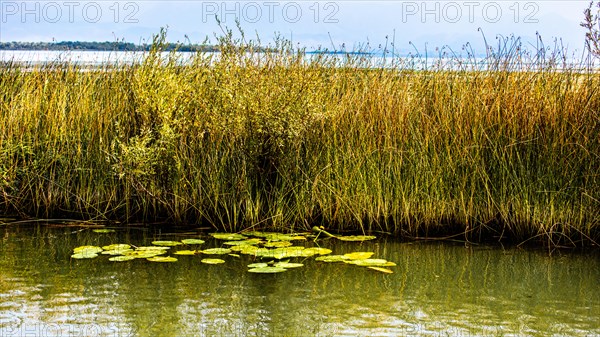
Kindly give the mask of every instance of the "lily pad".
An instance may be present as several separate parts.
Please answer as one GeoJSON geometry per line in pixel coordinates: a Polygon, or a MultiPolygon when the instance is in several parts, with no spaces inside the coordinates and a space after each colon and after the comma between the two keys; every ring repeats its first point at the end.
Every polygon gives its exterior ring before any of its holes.
{"type": "Polygon", "coordinates": [[[257,238],[253,238],[253,239],[240,240],[234,241],[229,241],[223,242],[223,245],[235,246],[246,245],[254,245],[258,244],[262,242],[262,240],[257,238]]]}
{"type": "Polygon", "coordinates": [[[72,255],[71,256],[72,258],[77,259],[89,259],[97,257],[98,255],[97,253],[90,251],[82,251],[84,252],[79,252],[72,255]]]}
{"type": "Polygon", "coordinates": [[[225,261],[221,259],[217,259],[207,258],[206,259],[202,259],[201,262],[207,264],[220,264],[225,263],[225,261]]]}
{"type": "Polygon", "coordinates": [[[293,245],[291,242],[287,241],[276,241],[272,242],[269,242],[264,244],[263,246],[269,248],[281,248],[288,247],[293,245]]]}
{"type": "Polygon", "coordinates": [[[167,252],[163,250],[159,250],[153,251],[149,250],[147,251],[136,251],[125,253],[124,256],[130,256],[136,258],[148,258],[153,257],[164,254],[167,252]]]}
{"type": "Polygon", "coordinates": [[[116,231],[113,229],[94,229],[93,232],[98,233],[113,233],[116,231]]]}
{"type": "Polygon", "coordinates": [[[344,256],[345,256],[352,260],[368,259],[369,258],[375,253],[371,252],[354,252],[352,253],[344,254],[344,256]]]}
{"type": "Polygon", "coordinates": [[[286,271],[287,269],[279,267],[261,267],[259,268],[252,268],[248,270],[248,272],[255,273],[278,273],[286,271]]]}
{"type": "Polygon", "coordinates": [[[302,251],[306,247],[298,246],[292,246],[290,247],[271,249],[262,248],[256,251],[254,255],[267,258],[282,259],[292,257],[296,257],[303,256],[302,251]]]}
{"type": "Polygon", "coordinates": [[[157,256],[153,256],[155,257],[151,257],[147,258],[148,261],[155,262],[176,262],[177,260],[177,258],[171,257],[169,256],[165,257],[157,256]]]}
{"type": "Polygon", "coordinates": [[[313,247],[303,250],[302,255],[303,256],[323,255],[331,254],[332,252],[332,250],[330,249],[318,247],[313,247]],[[312,255],[307,255],[307,254],[311,254],[312,255]]]}
{"type": "Polygon", "coordinates": [[[360,242],[365,241],[376,239],[376,236],[355,235],[354,235],[352,236],[337,236],[336,238],[343,241],[356,241],[360,242]]]}
{"type": "Polygon", "coordinates": [[[227,255],[237,258],[240,258],[240,255],[236,254],[233,254],[231,253],[227,255]]]}
{"type": "Polygon", "coordinates": [[[152,244],[158,246],[175,246],[182,245],[183,243],[179,241],[153,241],[152,244]]]}
{"type": "Polygon", "coordinates": [[[181,250],[173,252],[173,254],[178,255],[194,255],[199,252],[195,250],[181,250]]]}
{"type": "Polygon", "coordinates": [[[214,238],[216,239],[223,240],[243,240],[247,238],[247,237],[241,234],[233,233],[212,233],[208,235],[210,235],[214,238]]]}
{"type": "Polygon", "coordinates": [[[106,250],[102,252],[101,253],[101,254],[106,255],[123,255],[133,251],[133,249],[114,249],[112,250],[106,250]]]}
{"type": "Polygon", "coordinates": [[[109,257],[109,261],[114,261],[119,262],[128,261],[136,259],[136,257],[132,256],[115,256],[110,258],[109,257]]]}
{"type": "Polygon", "coordinates": [[[391,270],[386,268],[376,267],[367,267],[370,269],[385,273],[391,274],[394,272],[391,270]]]}
{"type": "Polygon", "coordinates": [[[165,251],[169,249],[171,249],[171,247],[163,246],[141,246],[136,248],[136,251],[161,251],[159,250],[165,251]]]}
{"type": "Polygon", "coordinates": [[[206,249],[201,251],[201,253],[211,255],[218,255],[227,254],[231,253],[231,250],[226,248],[209,248],[211,249],[206,249]]]}
{"type": "Polygon", "coordinates": [[[388,261],[384,259],[360,259],[358,260],[350,260],[344,261],[347,263],[356,265],[361,266],[370,266],[383,267],[393,266],[397,265],[393,262],[388,261]]]}
{"type": "Polygon", "coordinates": [[[262,268],[270,266],[266,263],[253,263],[248,265],[248,268],[262,268]]]}
{"type": "Polygon", "coordinates": [[[255,254],[260,248],[257,247],[253,245],[241,245],[237,246],[232,246],[230,249],[233,251],[240,252],[238,253],[249,255],[255,255],[255,254]]]}
{"type": "Polygon", "coordinates": [[[205,243],[205,241],[200,239],[185,239],[181,240],[181,242],[187,245],[199,245],[205,243]]]}
{"type": "Polygon", "coordinates": [[[343,262],[350,259],[347,256],[343,255],[330,255],[326,256],[321,256],[316,258],[315,260],[317,261],[328,262],[328,263],[333,262],[343,262]]]}
{"type": "Polygon", "coordinates": [[[272,233],[265,236],[265,239],[269,241],[285,241],[302,240],[306,240],[305,236],[286,234],[276,233],[272,233]]]}
{"type": "Polygon", "coordinates": [[[80,246],[73,249],[73,253],[97,253],[102,252],[102,248],[101,248],[97,246],[91,246],[87,245],[89,246],[80,246]]]}
{"type": "Polygon", "coordinates": [[[101,248],[107,251],[114,250],[121,250],[130,249],[131,247],[131,245],[127,244],[113,244],[105,246],[104,246],[101,248]]]}
{"type": "Polygon", "coordinates": [[[283,262],[279,262],[274,264],[274,267],[284,268],[287,269],[292,268],[296,268],[304,266],[302,263],[297,263],[283,262]]]}

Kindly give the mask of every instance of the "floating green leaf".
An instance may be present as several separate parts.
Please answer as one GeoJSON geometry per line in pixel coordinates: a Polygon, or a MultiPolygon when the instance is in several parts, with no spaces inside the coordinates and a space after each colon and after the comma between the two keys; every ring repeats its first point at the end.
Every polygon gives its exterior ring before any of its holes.
{"type": "Polygon", "coordinates": [[[98,254],[92,251],[83,251],[81,252],[76,253],[70,256],[73,258],[76,259],[89,259],[94,258],[98,256],[98,254]]]}
{"type": "Polygon", "coordinates": [[[313,247],[303,250],[302,255],[303,256],[322,255],[324,255],[332,253],[332,250],[330,249],[318,247],[313,247]],[[310,255],[305,255],[307,254],[312,254],[310,255]]]}
{"type": "Polygon", "coordinates": [[[178,255],[194,255],[200,252],[197,251],[195,250],[181,250],[173,252],[173,254],[178,255]]]}
{"type": "Polygon", "coordinates": [[[202,250],[201,253],[211,255],[218,255],[227,254],[231,253],[231,250],[226,248],[209,248],[211,249],[202,250]]]}
{"type": "Polygon", "coordinates": [[[152,244],[158,246],[176,246],[181,245],[184,243],[177,241],[153,241],[152,244]]]}
{"type": "Polygon", "coordinates": [[[271,249],[262,248],[257,250],[254,255],[267,258],[281,259],[285,258],[294,257],[304,256],[301,251],[306,248],[301,246],[292,246],[290,247],[271,249]]]}
{"type": "Polygon", "coordinates": [[[98,233],[112,233],[116,231],[113,229],[94,229],[93,232],[98,233]]]}
{"type": "Polygon", "coordinates": [[[253,263],[248,265],[248,268],[262,268],[270,266],[266,263],[253,263]]]}
{"type": "Polygon", "coordinates": [[[236,254],[230,254],[232,253],[228,254],[228,255],[233,257],[240,258],[240,255],[236,254]]]}
{"type": "Polygon", "coordinates": [[[160,250],[165,251],[169,249],[171,249],[171,247],[163,246],[141,246],[136,248],[136,251],[158,251],[160,250]]]}
{"type": "Polygon", "coordinates": [[[359,242],[371,240],[376,239],[376,236],[375,236],[356,235],[352,236],[336,236],[337,239],[344,241],[359,241],[359,242]]]}
{"type": "Polygon", "coordinates": [[[255,238],[251,239],[241,240],[233,241],[229,241],[223,242],[223,245],[235,246],[246,245],[255,245],[260,243],[263,241],[260,239],[255,238]]]}
{"type": "Polygon", "coordinates": [[[200,239],[185,239],[181,240],[181,242],[187,245],[199,245],[205,243],[205,241],[200,239]]]}
{"type": "Polygon", "coordinates": [[[136,259],[136,257],[132,256],[115,256],[110,258],[109,257],[109,261],[115,261],[117,262],[128,261],[136,259]]]}
{"type": "Polygon", "coordinates": [[[381,272],[391,274],[394,272],[391,270],[386,268],[376,267],[369,267],[367,268],[371,269],[381,272]]]}
{"type": "Polygon", "coordinates": [[[344,256],[345,256],[352,260],[368,259],[369,258],[375,253],[371,252],[354,252],[352,253],[344,254],[344,256]]]}
{"type": "Polygon", "coordinates": [[[146,259],[149,261],[154,262],[176,262],[177,260],[177,258],[166,256],[168,257],[155,256],[154,257],[150,257],[146,259]]]}
{"type": "Polygon", "coordinates": [[[165,251],[157,251],[159,250],[153,251],[148,251],[135,251],[123,254],[125,255],[123,256],[130,256],[136,258],[148,258],[153,257],[164,254],[167,252],[165,251]]]}
{"type": "Polygon", "coordinates": [[[220,264],[225,263],[225,261],[221,259],[205,258],[207,259],[202,259],[201,262],[207,264],[220,264]]]}
{"type": "Polygon", "coordinates": [[[396,264],[392,262],[390,262],[384,259],[360,259],[356,260],[348,260],[343,262],[360,266],[375,266],[380,267],[395,266],[396,264]]]}
{"type": "Polygon", "coordinates": [[[260,250],[259,249],[259,248],[253,245],[241,245],[239,246],[232,246],[231,249],[233,251],[240,252],[238,253],[249,255],[255,255],[256,251],[260,250]]]}
{"type": "Polygon", "coordinates": [[[114,249],[112,250],[106,250],[102,252],[101,253],[101,254],[106,255],[123,255],[133,251],[133,249],[114,249]]]}
{"type": "Polygon", "coordinates": [[[254,273],[278,273],[286,271],[286,269],[285,268],[275,267],[262,267],[258,268],[252,268],[248,270],[249,272],[254,273]]]}
{"type": "Polygon", "coordinates": [[[302,267],[304,265],[301,263],[297,263],[283,262],[279,262],[274,264],[274,267],[285,268],[285,269],[302,267]]]}
{"type": "Polygon", "coordinates": [[[263,246],[269,248],[279,248],[288,247],[293,245],[291,242],[287,241],[275,241],[273,242],[269,242],[264,244],[263,246]]]}
{"type": "Polygon", "coordinates": [[[73,253],[97,253],[102,252],[102,248],[101,248],[97,246],[80,246],[73,249],[73,253]]]}
{"type": "Polygon", "coordinates": [[[114,250],[121,250],[130,249],[131,247],[131,245],[127,244],[113,244],[105,246],[104,246],[101,248],[107,251],[114,250]]]}
{"type": "Polygon", "coordinates": [[[306,240],[305,236],[286,234],[276,233],[272,233],[265,236],[265,239],[269,241],[285,241],[302,240],[306,240]]]}
{"type": "Polygon", "coordinates": [[[243,240],[247,238],[246,236],[240,234],[234,233],[212,233],[208,235],[210,235],[214,238],[216,239],[223,240],[243,240]]]}
{"type": "Polygon", "coordinates": [[[139,247],[134,251],[129,252],[125,252],[124,255],[128,256],[132,256],[136,258],[146,258],[153,257],[159,255],[165,254],[170,247],[163,247],[151,246],[149,247],[139,247]]]}
{"type": "Polygon", "coordinates": [[[316,261],[329,262],[342,262],[350,259],[346,256],[342,255],[329,255],[327,256],[322,256],[318,257],[315,259],[316,261]]]}

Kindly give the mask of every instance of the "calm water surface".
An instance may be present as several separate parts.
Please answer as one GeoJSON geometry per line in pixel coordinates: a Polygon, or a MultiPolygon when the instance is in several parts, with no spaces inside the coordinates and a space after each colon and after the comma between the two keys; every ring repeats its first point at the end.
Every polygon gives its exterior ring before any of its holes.
{"type": "MultiPolygon", "coordinates": [[[[264,275],[248,273],[246,265],[254,261],[249,256],[225,256],[226,263],[221,265],[200,264],[201,256],[179,256],[177,263],[156,263],[140,260],[125,262],[110,262],[105,254],[90,260],[70,260],[71,250],[80,245],[122,243],[149,245],[153,240],[198,237],[197,233],[131,228],[108,234],[100,234],[85,230],[30,225],[26,226],[0,226],[0,336],[197,336],[201,335],[262,336],[398,336],[600,336],[600,253],[595,250],[585,252],[536,250],[444,243],[405,243],[384,239],[361,243],[324,240],[319,244],[340,254],[356,251],[374,251],[374,257],[387,259],[397,263],[393,274],[384,274],[361,267],[339,263],[329,264],[309,258],[303,260],[304,267],[277,274],[264,275]]],[[[208,239],[202,248],[219,247],[221,242],[208,239]]]]}

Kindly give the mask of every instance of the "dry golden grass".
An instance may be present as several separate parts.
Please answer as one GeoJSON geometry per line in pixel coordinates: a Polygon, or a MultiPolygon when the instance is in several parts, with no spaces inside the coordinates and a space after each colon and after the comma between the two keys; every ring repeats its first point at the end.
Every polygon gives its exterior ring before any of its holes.
{"type": "Polygon", "coordinates": [[[204,222],[223,230],[236,231],[257,224],[282,230],[308,228],[317,222],[333,230],[385,231],[405,236],[418,236],[462,233],[468,240],[524,239],[533,238],[555,245],[597,241],[600,233],[600,75],[555,67],[517,71],[482,71],[377,69],[365,67],[358,55],[344,66],[336,65],[336,56],[319,55],[312,58],[282,42],[271,53],[259,53],[250,45],[226,37],[221,40],[221,54],[199,54],[189,63],[181,63],[176,53],[167,58],[159,57],[160,41],[141,63],[117,66],[108,64],[86,69],[71,63],[28,67],[10,63],[0,67],[0,212],[42,217],[74,216],[93,219],[148,220],[162,219],[175,222],[204,222]]]}

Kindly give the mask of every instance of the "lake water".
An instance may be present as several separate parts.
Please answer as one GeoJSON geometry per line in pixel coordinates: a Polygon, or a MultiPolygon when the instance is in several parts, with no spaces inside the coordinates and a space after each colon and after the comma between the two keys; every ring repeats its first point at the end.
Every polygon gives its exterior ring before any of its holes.
{"type": "MultiPolygon", "coordinates": [[[[86,260],[71,260],[72,248],[82,245],[105,245],[115,243],[148,245],[154,240],[177,240],[201,237],[207,241],[199,248],[220,247],[222,242],[210,238],[198,230],[184,230],[137,227],[118,229],[116,233],[101,234],[76,227],[56,227],[37,225],[0,225],[0,336],[350,336],[600,336],[600,254],[597,250],[569,251],[507,248],[459,243],[407,242],[385,239],[356,243],[330,239],[319,241],[319,245],[339,254],[357,251],[373,251],[374,257],[395,261],[394,274],[387,274],[354,265],[320,262],[312,258],[293,258],[291,262],[302,262],[305,266],[277,274],[250,274],[246,265],[257,261],[248,255],[222,257],[226,262],[220,265],[200,264],[201,256],[179,256],[176,263],[157,263],[138,259],[126,262],[110,262],[106,255],[86,260]]],[[[303,245],[312,246],[310,239],[303,245]]]]}
{"type": "MultiPolygon", "coordinates": [[[[0,50],[0,62],[14,62],[26,64],[30,66],[58,62],[69,62],[84,66],[92,66],[112,64],[130,64],[141,61],[147,54],[147,52],[101,51],[34,51],[20,50],[16,51],[6,50],[0,50]]],[[[466,70],[485,70],[489,61],[484,57],[467,58],[453,57],[440,57],[440,55],[412,57],[405,56],[393,58],[389,56],[385,58],[378,54],[366,55],[355,55],[351,55],[351,59],[362,59],[360,67],[389,67],[414,70],[427,69],[466,70]]],[[[598,64],[594,63],[589,64],[577,59],[569,59],[566,64],[556,64],[556,71],[563,66],[567,69],[584,71],[590,67],[598,71],[598,64]]],[[[507,68],[515,71],[526,70],[533,70],[537,68],[543,68],[550,65],[542,63],[534,65],[532,60],[523,60],[519,63],[514,63],[507,68]]],[[[179,59],[184,63],[192,58],[197,53],[189,52],[178,52],[179,59]]],[[[342,54],[334,55],[330,54],[326,57],[336,59],[343,66],[347,57],[342,54]]],[[[308,53],[305,58],[309,60],[317,55],[308,53]]],[[[489,66],[494,70],[497,65],[493,61],[489,66]]],[[[163,57],[167,58],[170,52],[162,52],[163,57]]],[[[210,52],[203,55],[211,55],[210,52]]]]}

